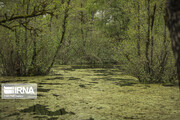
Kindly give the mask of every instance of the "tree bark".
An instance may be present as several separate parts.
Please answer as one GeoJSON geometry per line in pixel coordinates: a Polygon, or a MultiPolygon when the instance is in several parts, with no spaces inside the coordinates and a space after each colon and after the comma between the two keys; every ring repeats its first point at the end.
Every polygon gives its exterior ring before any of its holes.
{"type": "Polygon", "coordinates": [[[179,89],[180,87],[180,9],[179,4],[180,6],[180,0],[167,0],[167,10],[166,8],[167,12],[167,19],[166,19],[168,23],[167,25],[169,29],[170,33],[170,35],[172,43],[172,47],[176,61],[177,72],[178,76],[179,84],[179,89]]]}
{"type": "Polygon", "coordinates": [[[150,64],[149,53],[150,39],[150,0],[148,0],[148,5],[147,9],[148,19],[147,23],[148,25],[147,37],[146,40],[147,38],[146,43],[146,48],[145,52],[146,60],[147,68],[147,72],[150,73],[150,64]]]}
{"type": "Polygon", "coordinates": [[[67,5],[65,9],[63,21],[62,28],[62,34],[60,39],[59,44],[53,57],[52,61],[50,65],[46,71],[45,73],[48,74],[50,70],[54,64],[56,58],[59,51],[61,47],[63,42],[64,42],[65,35],[67,27],[66,28],[67,23],[67,19],[69,15],[68,13],[70,8],[69,9],[71,0],[68,0],[67,3],[67,5]]]}
{"type": "Polygon", "coordinates": [[[140,45],[141,38],[140,31],[140,7],[139,2],[137,2],[138,6],[138,34],[137,47],[137,53],[140,58],[141,55],[141,53],[140,48],[141,50],[140,45]]]}
{"type": "Polygon", "coordinates": [[[155,17],[156,7],[156,3],[153,10],[153,12],[151,20],[151,65],[153,65],[153,58],[154,44],[154,38],[153,33],[154,23],[155,17]]]}

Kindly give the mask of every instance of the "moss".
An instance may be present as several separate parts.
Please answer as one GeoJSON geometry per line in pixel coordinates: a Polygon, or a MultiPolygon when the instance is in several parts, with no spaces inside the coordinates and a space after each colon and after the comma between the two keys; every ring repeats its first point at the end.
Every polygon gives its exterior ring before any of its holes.
{"type": "MultiPolygon", "coordinates": [[[[88,119],[92,118],[95,120],[125,120],[129,119],[140,120],[169,120],[176,117],[180,112],[180,97],[178,87],[174,86],[168,87],[163,86],[159,84],[139,84],[136,78],[126,75],[120,74],[123,72],[119,72],[115,69],[109,69],[109,72],[117,71],[113,75],[103,76],[95,76],[95,70],[104,70],[99,68],[87,69],[76,69],[73,71],[60,69],[64,67],[69,68],[66,66],[60,66],[55,68],[54,69],[54,73],[60,73],[64,79],[58,80],[60,79],[46,80],[46,79],[59,77],[56,75],[47,76],[29,77],[0,77],[0,81],[12,80],[12,82],[18,80],[28,80],[22,82],[28,82],[30,83],[35,82],[39,85],[41,83],[39,90],[38,90],[40,96],[35,100],[0,100],[0,108],[1,112],[0,115],[2,119],[33,119],[38,120],[38,117],[29,112],[24,113],[19,111],[28,108],[36,104],[40,104],[50,111],[54,112],[62,108],[64,108],[67,112],[71,112],[75,114],[65,114],[57,117],[58,119],[75,120],[88,119]],[[133,86],[121,86],[115,84],[123,81],[130,82],[134,82],[133,86]],[[69,80],[69,78],[78,78],[81,80],[69,80]],[[41,92],[39,91],[41,89],[46,89],[49,91],[41,92]],[[113,79],[111,80],[104,79],[108,77],[113,79]],[[15,113],[19,113],[18,117],[15,113]],[[13,116],[7,116],[14,114],[13,116]],[[82,85],[86,87],[80,86],[82,85]]],[[[46,116],[38,115],[40,117],[46,117],[46,119],[53,119],[52,116],[44,115],[46,116]]]]}

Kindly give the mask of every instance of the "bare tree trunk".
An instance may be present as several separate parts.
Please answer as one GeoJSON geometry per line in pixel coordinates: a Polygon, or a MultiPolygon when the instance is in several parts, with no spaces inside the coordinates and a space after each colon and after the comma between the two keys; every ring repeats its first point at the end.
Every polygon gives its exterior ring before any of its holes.
{"type": "Polygon", "coordinates": [[[140,31],[140,7],[139,2],[137,2],[138,6],[138,34],[137,47],[137,53],[140,58],[141,55],[141,53],[140,48],[141,50],[140,45],[141,38],[140,31]]]}
{"type": "Polygon", "coordinates": [[[164,31],[164,35],[163,48],[161,52],[161,53],[160,57],[161,56],[160,60],[160,64],[159,68],[160,68],[159,76],[162,75],[163,75],[165,68],[166,63],[168,58],[167,53],[168,52],[167,49],[167,39],[166,34],[167,36],[166,27],[166,22],[165,20],[164,31]]]}
{"type": "MultiPolygon", "coordinates": [[[[24,73],[27,74],[27,62],[28,64],[27,59],[27,52],[28,38],[28,32],[27,28],[24,27],[25,31],[25,41],[24,39],[25,45],[24,43],[25,47],[24,45],[25,49],[25,59],[24,57],[25,61],[24,59],[25,63],[24,68],[24,73]]],[[[28,0],[26,11],[26,14],[29,14],[29,8],[30,0],[28,0]]],[[[26,27],[28,24],[28,22],[26,17],[25,19],[26,27]]],[[[24,0],[23,2],[25,2],[24,0]]]]}
{"type": "MultiPolygon", "coordinates": [[[[20,60],[19,49],[20,49],[19,44],[19,36],[17,32],[17,30],[15,30],[15,35],[16,39],[15,37],[16,41],[15,39],[16,47],[16,52],[15,61],[14,65],[16,73],[14,73],[18,76],[22,75],[21,74],[21,65],[19,64],[21,64],[20,60]]],[[[12,54],[11,55],[12,57],[12,54]]]]}
{"type": "MultiPolygon", "coordinates": [[[[86,45],[86,41],[84,35],[84,27],[83,29],[85,21],[84,20],[84,14],[82,10],[80,13],[81,29],[81,38],[83,42],[83,53],[86,54],[85,49],[86,45]]],[[[81,8],[83,8],[83,4],[81,2],[81,8]]]]}
{"type": "Polygon", "coordinates": [[[63,21],[62,28],[62,34],[60,39],[59,44],[53,57],[52,61],[50,65],[46,71],[45,73],[48,74],[54,63],[58,53],[61,47],[63,42],[64,42],[65,35],[67,27],[66,28],[67,23],[67,19],[69,15],[68,13],[70,8],[69,9],[71,0],[68,0],[67,3],[67,5],[65,9],[63,21]]]}
{"type": "Polygon", "coordinates": [[[147,25],[148,23],[148,30],[147,34],[146,47],[145,54],[146,58],[147,62],[146,60],[147,68],[147,72],[150,73],[150,64],[149,53],[150,39],[150,0],[148,0],[148,9],[147,7],[148,20],[147,25]]]}
{"type": "Polygon", "coordinates": [[[154,38],[153,34],[154,22],[156,9],[156,5],[155,3],[154,9],[151,20],[151,65],[153,65],[153,58],[154,44],[154,38]]]}
{"type": "Polygon", "coordinates": [[[33,42],[33,54],[31,64],[35,69],[36,63],[36,58],[37,54],[35,53],[37,53],[37,49],[36,38],[36,33],[37,32],[33,31],[34,33],[31,34],[33,42]]]}
{"type": "Polygon", "coordinates": [[[180,87],[180,28],[179,30],[180,26],[180,9],[179,4],[180,6],[180,0],[167,0],[167,19],[168,25],[167,25],[170,31],[170,34],[172,42],[172,48],[175,56],[176,62],[177,71],[179,83],[179,89],[180,87]]]}

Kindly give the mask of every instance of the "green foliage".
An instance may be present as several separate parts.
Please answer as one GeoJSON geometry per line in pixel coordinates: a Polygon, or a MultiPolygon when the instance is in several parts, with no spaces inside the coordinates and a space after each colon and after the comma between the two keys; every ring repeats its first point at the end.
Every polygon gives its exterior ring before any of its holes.
{"type": "Polygon", "coordinates": [[[59,64],[103,64],[112,63],[119,64],[124,71],[138,78],[140,82],[152,83],[173,82],[176,80],[176,73],[172,51],[170,46],[171,42],[167,31],[165,25],[164,17],[165,13],[164,9],[165,5],[165,1],[163,0],[157,1],[153,0],[148,3],[148,1],[140,0],[73,0],[69,5],[69,0],[38,0],[18,0],[15,2],[7,1],[3,1],[4,5],[0,7],[0,45],[0,55],[2,71],[6,75],[43,75],[48,73],[54,63],[59,64]]]}
{"type": "MultiPolygon", "coordinates": [[[[131,17],[128,28],[128,33],[129,39],[127,39],[121,43],[119,56],[122,56],[116,58],[124,65],[121,65],[124,70],[128,73],[138,78],[140,82],[147,83],[160,83],[169,82],[174,83],[177,79],[176,70],[175,65],[174,67],[175,62],[171,48],[171,44],[167,29],[166,28],[164,18],[164,5],[162,8],[162,2],[153,2],[149,4],[152,6],[157,5],[156,14],[154,23],[154,27],[150,34],[149,39],[150,37],[150,43],[148,51],[149,56],[148,54],[149,62],[148,60],[145,53],[147,48],[146,44],[147,38],[148,26],[147,22],[148,18],[147,11],[147,6],[144,6],[145,3],[141,1],[141,2],[138,3],[139,5],[139,13],[137,8],[137,3],[132,3],[132,6],[136,6],[131,8],[131,14],[130,12],[131,17]],[[139,42],[139,46],[137,46],[138,44],[139,42]],[[153,46],[152,44],[153,41],[153,46]]],[[[151,14],[150,12],[152,18],[152,11],[153,7],[150,8],[151,14]]]]}
{"type": "Polygon", "coordinates": [[[2,18],[0,21],[1,28],[1,33],[7,33],[5,34],[0,34],[2,46],[0,48],[0,56],[2,63],[3,75],[16,75],[20,76],[25,75],[43,75],[48,73],[48,68],[50,68],[53,60],[52,59],[56,53],[60,42],[59,38],[64,34],[61,26],[63,26],[63,16],[59,16],[62,14],[66,15],[64,8],[68,8],[66,2],[57,4],[57,1],[54,0],[53,2],[41,0],[42,1],[36,1],[30,0],[32,1],[18,1],[14,3],[8,3],[4,2],[5,6],[1,12],[2,18]],[[8,8],[13,5],[14,5],[13,9],[8,8]],[[7,15],[7,11],[9,11],[8,13],[7,15]],[[56,25],[59,24],[59,26],[56,25]]]}

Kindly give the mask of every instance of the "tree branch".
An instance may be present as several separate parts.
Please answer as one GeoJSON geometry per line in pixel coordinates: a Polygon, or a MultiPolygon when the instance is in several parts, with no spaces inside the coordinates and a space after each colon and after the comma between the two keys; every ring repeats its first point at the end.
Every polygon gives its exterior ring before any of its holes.
{"type": "Polygon", "coordinates": [[[0,26],[2,26],[12,31],[14,31],[14,29],[13,28],[17,26],[10,27],[6,25],[0,23],[0,26]]]}
{"type": "Polygon", "coordinates": [[[3,23],[4,23],[15,20],[22,19],[35,17],[47,14],[52,14],[50,15],[54,14],[52,12],[43,10],[43,11],[36,12],[34,11],[30,14],[25,15],[21,15],[13,16],[8,19],[9,18],[1,20],[0,19],[0,24],[3,23]]]}

